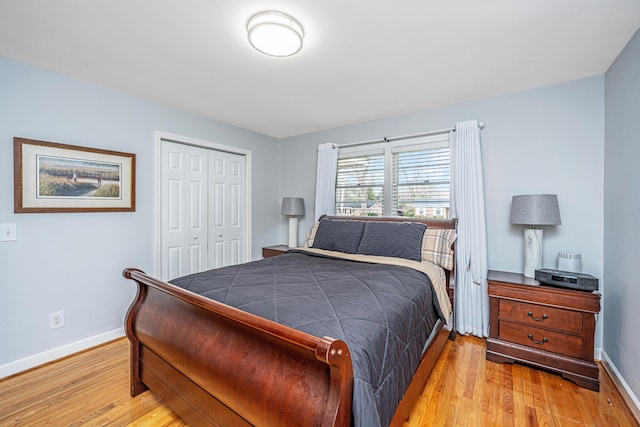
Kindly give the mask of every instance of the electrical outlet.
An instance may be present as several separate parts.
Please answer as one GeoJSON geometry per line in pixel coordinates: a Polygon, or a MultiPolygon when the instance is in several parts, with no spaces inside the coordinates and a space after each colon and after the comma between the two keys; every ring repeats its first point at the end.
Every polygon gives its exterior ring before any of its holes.
{"type": "Polygon", "coordinates": [[[58,311],[60,312],[51,313],[49,314],[50,328],[51,330],[63,327],[64,325],[64,311],[58,311]]]}
{"type": "Polygon", "coordinates": [[[0,241],[17,241],[16,223],[4,223],[0,225],[0,241]]]}

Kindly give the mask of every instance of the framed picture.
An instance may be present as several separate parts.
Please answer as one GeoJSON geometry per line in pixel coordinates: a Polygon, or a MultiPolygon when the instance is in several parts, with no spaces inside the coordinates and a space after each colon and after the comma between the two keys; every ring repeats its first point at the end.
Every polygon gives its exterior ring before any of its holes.
{"type": "Polygon", "coordinates": [[[14,213],[61,212],[96,212],[135,211],[135,154],[20,138],[14,137],[14,213]]]}

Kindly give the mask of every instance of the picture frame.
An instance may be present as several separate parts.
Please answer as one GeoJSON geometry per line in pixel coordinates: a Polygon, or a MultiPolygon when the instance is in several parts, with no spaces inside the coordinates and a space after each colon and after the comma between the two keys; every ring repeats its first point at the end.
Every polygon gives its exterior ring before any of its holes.
{"type": "Polygon", "coordinates": [[[14,137],[14,213],[90,212],[118,212],[135,211],[135,154],[73,145],[14,137]]]}

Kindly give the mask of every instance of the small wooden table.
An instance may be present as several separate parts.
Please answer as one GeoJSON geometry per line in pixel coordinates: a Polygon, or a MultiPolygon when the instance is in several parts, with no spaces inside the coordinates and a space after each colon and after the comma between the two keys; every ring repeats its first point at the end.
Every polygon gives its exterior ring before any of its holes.
{"type": "Polygon", "coordinates": [[[284,253],[290,249],[287,245],[279,244],[281,245],[276,245],[264,247],[262,249],[262,254],[263,258],[268,258],[274,256],[280,255],[284,253]]]}
{"type": "Polygon", "coordinates": [[[487,341],[486,359],[494,362],[507,363],[519,362],[555,372],[583,387],[599,391],[599,372],[594,360],[594,338],[596,315],[600,310],[600,293],[541,285],[535,280],[516,273],[488,271],[488,290],[490,301],[490,335],[487,341]]]}

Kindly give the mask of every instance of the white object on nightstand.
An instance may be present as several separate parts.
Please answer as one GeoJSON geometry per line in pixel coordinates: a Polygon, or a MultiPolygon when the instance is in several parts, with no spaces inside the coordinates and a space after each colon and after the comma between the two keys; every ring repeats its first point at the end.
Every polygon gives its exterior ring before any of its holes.
{"type": "Polygon", "coordinates": [[[557,269],[562,271],[575,272],[581,273],[581,253],[558,252],[558,262],[557,269]]]}

